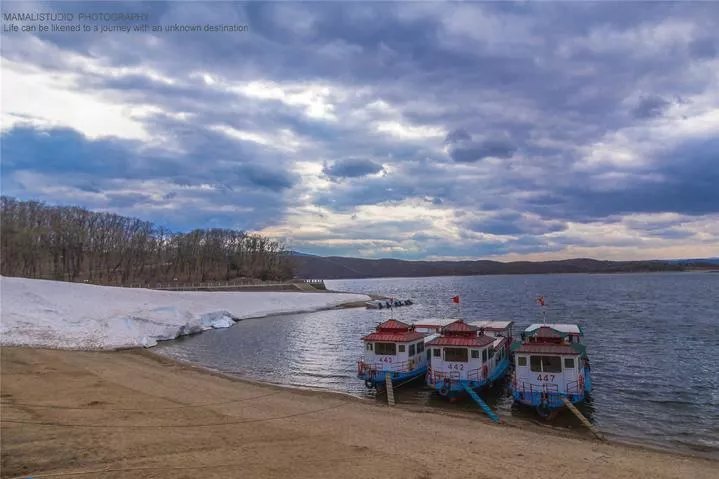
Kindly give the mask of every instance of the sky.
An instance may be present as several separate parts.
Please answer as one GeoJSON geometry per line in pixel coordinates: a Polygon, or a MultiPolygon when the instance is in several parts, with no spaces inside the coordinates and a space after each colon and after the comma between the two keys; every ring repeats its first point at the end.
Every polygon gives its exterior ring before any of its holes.
{"type": "Polygon", "coordinates": [[[457,2],[274,2],[99,2],[2,2],[2,13],[59,12],[76,16],[71,25],[247,25],[244,32],[2,32],[2,195],[137,217],[180,232],[200,228],[231,228],[266,234],[304,253],[372,258],[542,260],[584,257],[613,260],[719,257],[719,3],[457,2]],[[147,21],[77,21],[80,13],[144,13],[147,21]]]}

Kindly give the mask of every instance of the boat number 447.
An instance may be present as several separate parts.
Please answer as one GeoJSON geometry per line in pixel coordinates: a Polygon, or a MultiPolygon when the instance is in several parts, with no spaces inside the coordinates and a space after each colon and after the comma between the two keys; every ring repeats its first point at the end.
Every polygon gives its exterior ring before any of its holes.
{"type": "Polygon", "coordinates": [[[554,381],[555,375],[553,374],[543,374],[545,375],[540,374],[537,376],[537,380],[540,381],[554,381]]]}

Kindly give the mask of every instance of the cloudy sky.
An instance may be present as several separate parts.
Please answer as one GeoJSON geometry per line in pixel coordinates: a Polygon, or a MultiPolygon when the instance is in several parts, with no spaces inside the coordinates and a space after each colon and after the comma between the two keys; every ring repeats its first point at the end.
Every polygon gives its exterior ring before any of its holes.
{"type": "MultiPolygon", "coordinates": [[[[148,13],[148,25],[248,25],[248,31],[222,33],[172,32],[4,33],[2,40],[2,191],[4,195],[136,216],[179,231],[218,226],[263,232],[286,241],[293,249],[314,254],[415,259],[558,259],[563,258],[636,259],[719,256],[719,3],[468,3],[343,3],[97,2],[3,3],[3,13],[48,12],[83,13],[100,12],[148,13]]],[[[97,26],[133,24],[98,22],[97,26]]]]}

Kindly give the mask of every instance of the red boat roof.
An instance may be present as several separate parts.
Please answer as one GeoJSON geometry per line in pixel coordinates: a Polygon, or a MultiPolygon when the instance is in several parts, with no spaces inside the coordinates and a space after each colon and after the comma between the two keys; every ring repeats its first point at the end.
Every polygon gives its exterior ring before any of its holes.
{"type": "Polygon", "coordinates": [[[377,326],[377,331],[388,332],[409,331],[410,325],[394,319],[391,319],[384,322],[377,326]]]}
{"type": "Polygon", "coordinates": [[[554,329],[549,326],[543,326],[534,331],[535,332],[531,335],[536,338],[562,338],[568,334],[554,329]]]}
{"type": "Polygon", "coordinates": [[[465,335],[469,333],[476,334],[479,328],[470,325],[466,323],[462,320],[458,320],[445,326],[441,330],[442,335],[447,334],[452,336],[457,335],[465,335]]]}
{"type": "Polygon", "coordinates": [[[580,355],[580,352],[568,344],[555,344],[531,343],[526,343],[521,345],[522,346],[513,352],[517,353],[540,354],[574,355],[580,355]]]}
{"type": "Polygon", "coordinates": [[[427,343],[427,346],[446,346],[469,347],[485,347],[492,344],[497,339],[492,337],[486,336],[464,337],[452,337],[442,336],[427,343]]]}
{"type": "Polygon", "coordinates": [[[374,332],[362,338],[363,341],[382,342],[390,342],[395,343],[416,341],[423,338],[426,336],[422,333],[411,331],[404,332],[374,332]]]}

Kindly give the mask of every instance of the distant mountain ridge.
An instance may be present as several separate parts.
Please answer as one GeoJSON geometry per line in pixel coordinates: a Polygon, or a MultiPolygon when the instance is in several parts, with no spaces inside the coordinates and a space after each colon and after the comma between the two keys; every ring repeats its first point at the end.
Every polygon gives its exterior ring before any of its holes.
{"type": "Polygon", "coordinates": [[[298,278],[311,279],[349,279],[391,277],[456,276],[503,274],[545,274],[568,273],[612,273],[635,272],[680,271],[719,267],[719,258],[679,260],[615,261],[604,261],[586,258],[537,262],[526,261],[504,262],[487,260],[465,261],[412,261],[393,259],[369,259],[345,257],[324,257],[292,252],[295,274],[298,278]]]}

